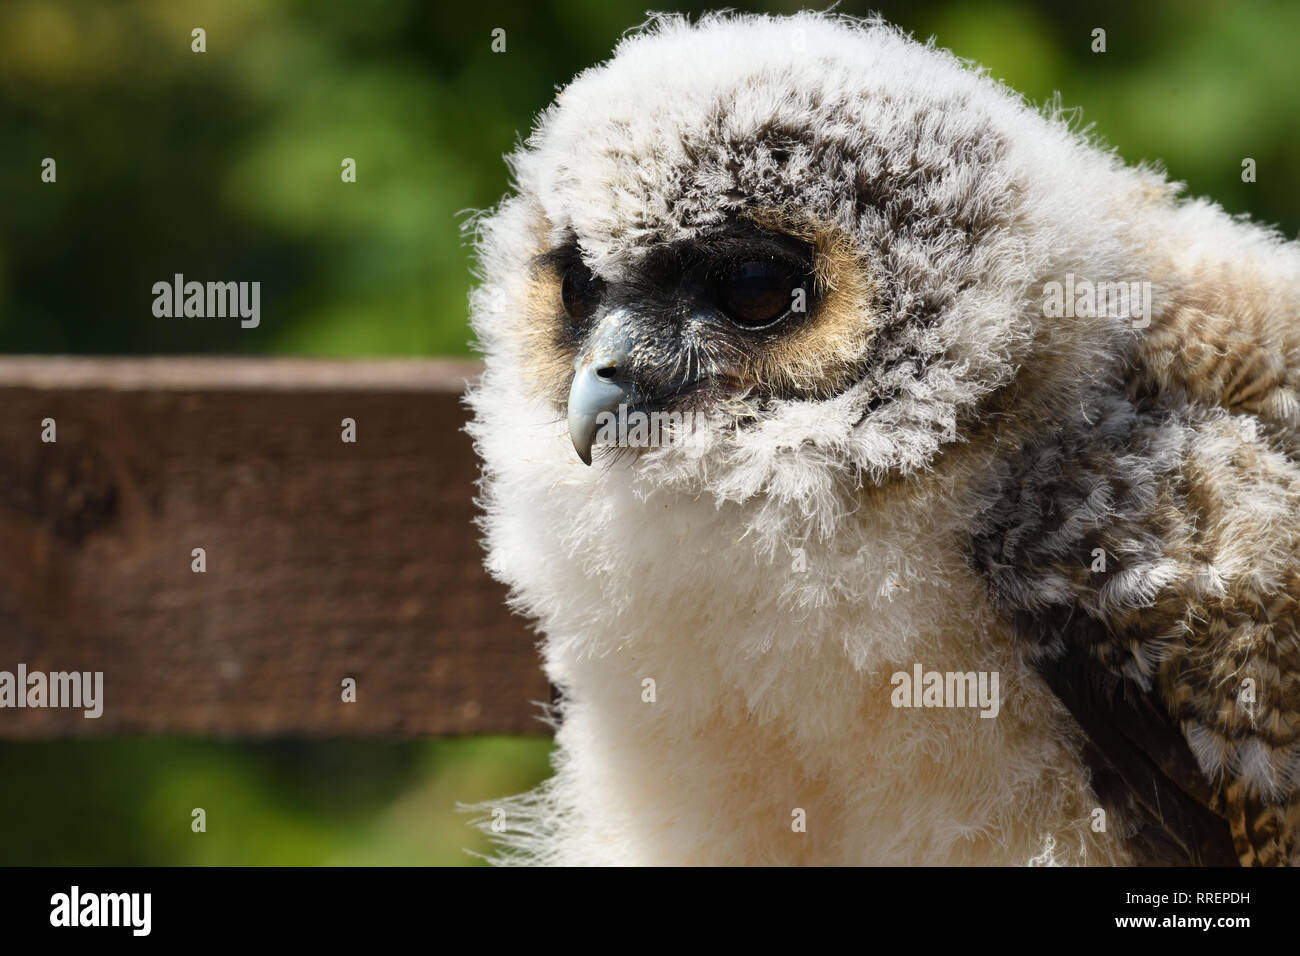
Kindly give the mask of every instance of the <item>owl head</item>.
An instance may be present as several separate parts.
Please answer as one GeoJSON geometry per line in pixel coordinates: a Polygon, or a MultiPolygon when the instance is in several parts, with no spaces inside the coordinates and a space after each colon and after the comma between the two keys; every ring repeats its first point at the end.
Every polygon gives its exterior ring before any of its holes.
{"type": "Polygon", "coordinates": [[[1143,269],[1131,229],[1135,208],[1166,188],[1154,173],[1127,169],[1053,113],[1038,112],[982,72],[879,21],[807,13],[789,17],[718,15],[693,23],[676,16],[656,18],[621,42],[611,60],[581,74],[557,96],[511,161],[515,190],[497,209],[473,222],[483,283],[473,296],[473,324],[488,365],[477,402],[486,459],[525,456],[551,480],[579,481],[593,454],[624,475],[739,500],[761,494],[805,501],[838,485],[900,481],[1015,417],[1014,402],[1031,402],[1040,417],[1067,406],[1123,340],[1122,323],[1107,318],[1055,320],[1044,317],[1043,284],[1071,272],[1120,281],[1143,269]],[[617,410],[692,414],[690,437],[627,455],[601,444],[599,421],[617,410]]]}

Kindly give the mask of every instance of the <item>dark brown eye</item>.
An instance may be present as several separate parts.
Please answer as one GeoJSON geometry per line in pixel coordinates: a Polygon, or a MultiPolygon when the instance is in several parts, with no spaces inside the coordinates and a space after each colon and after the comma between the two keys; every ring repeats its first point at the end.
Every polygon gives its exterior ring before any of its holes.
{"type": "Polygon", "coordinates": [[[800,287],[802,277],[788,267],[776,262],[749,261],[741,264],[723,279],[719,289],[720,303],[725,311],[737,324],[751,328],[760,328],[774,323],[796,305],[796,288],[800,287]]]}
{"type": "Polygon", "coordinates": [[[570,266],[564,273],[561,288],[561,297],[563,306],[570,317],[579,320],[585,319],[591,315],[599,301],[603,288],[603,284],[584,263],[579,262],[570,266]]]}

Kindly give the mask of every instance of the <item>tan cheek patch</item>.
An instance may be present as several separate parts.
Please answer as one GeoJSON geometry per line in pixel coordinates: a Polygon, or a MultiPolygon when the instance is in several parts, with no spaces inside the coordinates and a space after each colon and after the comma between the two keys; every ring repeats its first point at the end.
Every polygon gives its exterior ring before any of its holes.
{"type": "MultiPolygon", "coordinates": [[[[567,321],[561,301],[562,274],[554,266],[529,263],[530,274],[527,292],[520,306],[522,320],[520,328],[528,349],[522,365],[525,383],[532,393],[561,407],[566,403],[575,352],[565,333],[567,321]]],[[[542,255],[549,247],[552,226],[539,214],[533,229],[535,255],[542,255]]]]}
{"type": "Polygon", "coordinates": [[[561,304],[561,277],[551,266],[536,267],[524,307],[524,329],[529,351],[524,364],[529,387],[539,396],[562,405],[566,401],[575,353],[564,333],[565,319],[561,304]]]}
{"type": "Polygon", "coordinates": [[[827,398],[850,386],[871,339],[876,288],[865,262],[848,236],[829,226],[791,223],[772,216],[755,217],[759,225],[801,239],[813,247],[815,259],[814,292],[811,314],[791,333],[755,351],[740,373],[762,392],[790,397],[827,398]]]}

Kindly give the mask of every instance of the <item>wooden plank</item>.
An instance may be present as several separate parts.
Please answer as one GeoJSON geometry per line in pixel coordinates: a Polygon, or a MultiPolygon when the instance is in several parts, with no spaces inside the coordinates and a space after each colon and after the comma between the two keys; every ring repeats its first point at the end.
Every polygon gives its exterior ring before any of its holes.
{"type": "Polygon", "coordinates": [[[472,363],[432,361],[0,358],[0,670],[104,672],[104,711],[98,720],[69,709],[0,709],[0,737],[150,733],[241,735],[394,735],[546,732],[537,703],[549,696],[529,631],[504,607],[504,590],[483,572],[472,501],[477,473],[460,398],[464,380],[478,371],[472,363]],[[356,703],[340,700],[345,677],[357,680],[356,703]],[[343,418],[356,420],[357,442],[341,441],[343,418]],[[41,442],[42,420],[56,422],[57,442],[41,442]],[[193,548],[206,550],[206,572],[192,571],[193,548]]]}

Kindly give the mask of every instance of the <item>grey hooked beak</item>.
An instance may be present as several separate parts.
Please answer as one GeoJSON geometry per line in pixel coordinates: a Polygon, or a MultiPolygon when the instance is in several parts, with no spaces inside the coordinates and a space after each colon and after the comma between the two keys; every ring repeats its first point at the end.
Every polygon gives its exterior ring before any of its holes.
{"type": "Polygon", "coordinates": [[[603,413],[616,413],[620,406],[627,404],[633,399],[635,388],[626,378],[629,352],[632,345],[624,327],[628,315],[620,310],[607,316],[593,335],[590,347],[574,361],[575,370],[568,399],[567,416],[570,435],[577,454],[585,464],[590,465],[592,445],[601,424],[600,417],[603,413]]]}
{"type": "Polygon", "coordinates": [[[599,418],[603,412],[616,413],[620,406],[628,403],[634,391],[631,386],[604,376],[609,374],[608,366],[602,367],[590,359],[580,359],[570,389],[567,412],[570,435],[577,454],[585,464],[590,465],[592,445],[600,424],[599,418]]]}

